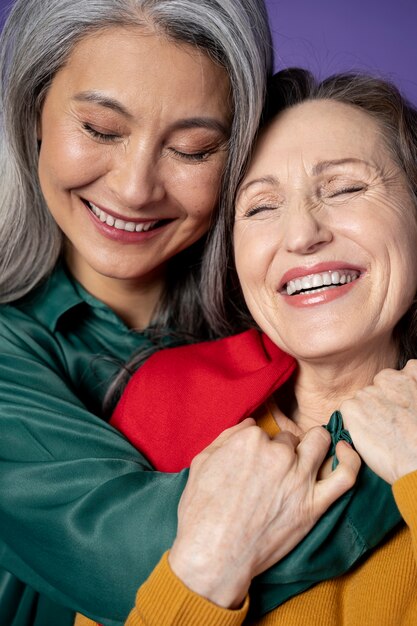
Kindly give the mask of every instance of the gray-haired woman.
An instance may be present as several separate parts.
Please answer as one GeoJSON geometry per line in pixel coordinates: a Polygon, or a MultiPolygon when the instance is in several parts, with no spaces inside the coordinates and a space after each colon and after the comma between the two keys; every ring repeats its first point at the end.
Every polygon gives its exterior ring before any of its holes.
{"type": "Polygon", "coordinates": [[[169,342],[168,331],[180,330],[200,339],[220,334],[216,321],[203,315],[204,285],[199,288],[200,266],[205,263],[203,240],[219,198],[230,198],[256,132],[263,101],[266,78],[272,67],[272,45],[263,0],[16,0],[4,29],[1,42],[2,110],[0,212],[0,346],[1,372],[0,381],[1,463],[0,502],[1,623],[15,626],[72,624],[76,609],[109,626],[123,621],[133,601],[135,590],[175,538],[177,505],[188,474],[167,475],[149,472],[150,464],[101,418],[101,404],[108,380],[133,351],[152,345],[150,326],[169,342]]]}

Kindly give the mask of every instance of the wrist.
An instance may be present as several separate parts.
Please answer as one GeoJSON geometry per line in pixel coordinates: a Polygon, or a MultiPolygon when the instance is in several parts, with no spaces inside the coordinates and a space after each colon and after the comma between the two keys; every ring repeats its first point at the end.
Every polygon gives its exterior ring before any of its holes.
{"type": "Polygon", "coordinates": [[[235,610],[241,607],[248,592],[251,579],[249,575],[244,575],[240,570],[238,574],[221,558],[214,558],[214,554],[208,555],[191,549],[186,551],[174,544],[168,554],[168,562],[172,571],[190,590],[222,608],[235,610]]]}

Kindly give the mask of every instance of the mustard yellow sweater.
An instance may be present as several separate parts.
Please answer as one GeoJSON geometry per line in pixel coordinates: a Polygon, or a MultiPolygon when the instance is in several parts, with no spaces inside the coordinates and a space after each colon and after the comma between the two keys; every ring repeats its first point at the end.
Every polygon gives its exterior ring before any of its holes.
{"type": "MultiPolygon", "coordinates": [[[[417,471],[398,480],[393,487],[394,497],[406,524],[368,557],[364,562],[343,576],[321,583],[288,601],[256,622],[256,626],[417,626],[417,471]]],[[[189,590],[170,569],[166,553],[147,580],[138,590],[135,605],[124,626],[239,626],[243,623],[249,607],[249,597],[240,610],[228,610],[217,606],[189,590]]],[[[95,622],[78,615],[74,626],[95,626],[95,622]]],[[[274,430],[269,423],[262,423],[262,427],[272,435],[274,430]]]]}
{"type": "MultiPolygon", "coordinates": [[[[403,477],[394,486],[394,496],[408,526],[399,531],[363,563],[348,574],[320,584],[290,600],[256,622],[256,626],[417,626],[417,472],[403,477]]],[[[242,609],[235,611],[220,608],[189,590],[172,572],[165,554],[149,578],[138,591],[135,606],[128,618],[125,626],[240,626],[244,621],[249,604],[247,599],[242,609]]],[[[76,626],[93,626],[93,622],[84,618],[77,620],[76,626]]]]}

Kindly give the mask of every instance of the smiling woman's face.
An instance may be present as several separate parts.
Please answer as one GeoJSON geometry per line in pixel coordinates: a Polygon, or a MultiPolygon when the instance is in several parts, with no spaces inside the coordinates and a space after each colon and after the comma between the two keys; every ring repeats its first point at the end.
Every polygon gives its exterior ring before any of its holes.
{"type": "Polygon", "coordinates": [[[417,231],[415,211],[405,179],[386,145],[378,124],[365,112],[349,105],[324,100],[304,103],[284,112],[275,119],[261,136],[249,170],[241,186],[237,199],[234,238],[236,266],[247,304],[256,322],[279,346],[299,359],[319,359],[361,352],[377,355],[394,349],[392,338],[393,328],[409,307],[417,291],[417,231]]]}
{"type": "Polygon", "coordinates": [[[69,263],[74,273],[89,290],[100,298],[100,280],[104,277],[117,280],[150,281],[161,276],[167,260],[199,239],[207,230],[212,212],[217,202],[221,175],[224,167],[231,114],[227,73],[194,47],[178,44],[143,29],[115,27],[87,37],[76,45],[67,63],[55,76],[44,102],[39,122],[39,174],[41,187],[50,211],[66,237],[69,263]]]}

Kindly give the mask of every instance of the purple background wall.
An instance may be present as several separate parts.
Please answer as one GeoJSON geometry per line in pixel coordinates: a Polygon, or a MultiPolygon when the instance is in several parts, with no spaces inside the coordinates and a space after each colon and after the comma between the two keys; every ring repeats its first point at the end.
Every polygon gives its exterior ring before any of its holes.
{"type": "Polygon", "coordinates": [[[291,65],[307,67],[320,76],[325,76],[341,70],[362,69],[370,72],[376,72],[392,80],[417,104],[417,0],[266,0],[271,20],[274,37],[277,69],[291,65]]]}
{"type": "MultiPolygon", "coordinates": [[[[292,65],[298,65],[309,68],[317,74],[323,76],[342,70],[361,69],[381,73],[397,83],[417,105],[417,0],[266,0],[273,29],[276,54],[276,68],[292,65]]],[[[9,4],[9,0],[0,0],[0,9],[9,4]]]]}

